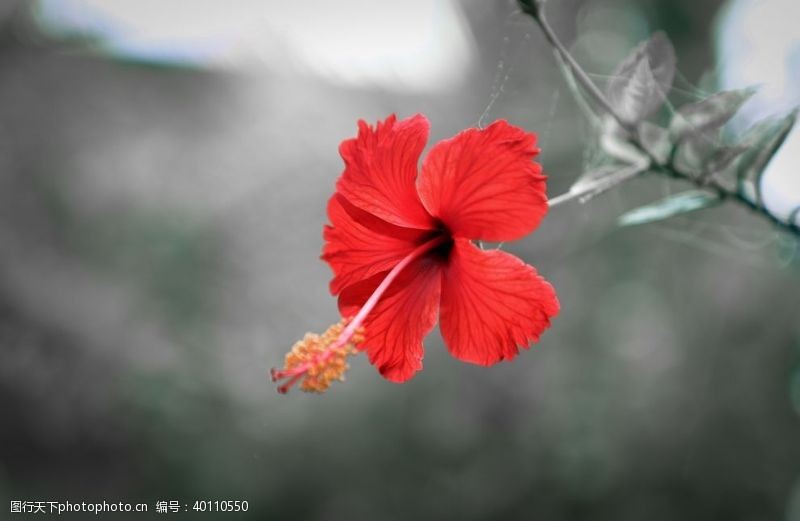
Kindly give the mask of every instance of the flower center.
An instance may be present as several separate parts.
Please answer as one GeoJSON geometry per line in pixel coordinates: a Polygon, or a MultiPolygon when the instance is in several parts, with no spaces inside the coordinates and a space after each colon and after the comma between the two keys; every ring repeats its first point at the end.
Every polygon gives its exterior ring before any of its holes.
{"type": "Polygon", "coordinates": [[[449,231],[436,231],[432,237],[417,247],[399,262],[386,276],[354,317],[346,319],[332,326],[322,335],[307,333],[303,340],[298,341],[286,356],[284,369],[279,370],[272,368],[271,373],[272,381],[287,380],[278,387],[278,391],[283,394],[298,382],[302,381],[300,388],[305,391],[314,392],[325,392],[334,380],[342,380],[344,373],[349,367],[345,360],[350,355],[355,354],[357,347],[363,342],[364,332],[362,325],[368,315],[372,311],[391,284],[404,269],[415,260],[425,254],[430,252],[438,256],[442,255],[446,258],[452,247],[453,242],[449,231]]]}
{"type": "Polygon", "coordinates": [[[431,233],[428,241],[435,239],[439,239],[441,242],[430,249],[430,255],[441,261],[445,261],[448,259],[453,247],[454,243],[450,230],[441,220],[437,219],[434,229],[431,233]]]}

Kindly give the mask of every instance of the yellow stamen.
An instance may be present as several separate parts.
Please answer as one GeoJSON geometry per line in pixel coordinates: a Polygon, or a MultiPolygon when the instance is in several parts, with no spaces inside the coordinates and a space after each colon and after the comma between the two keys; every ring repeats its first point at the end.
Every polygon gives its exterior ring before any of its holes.
{"type": "Polygon", "coordinates": [[[417,247],[397,263],[389,272],[359,310],[355,317],[345,319],[332,326],[321,335],[309,333],[301,340],[297,342],[286,356],[284,369],[271,369],[272,381],[287,380],[277,388],[284,395],[293,385],[302,380],[300,387],[303,391],[323,393],[336,380],[343,380],[344,373],[349,367],[345,359],[356,352],[356,347],[364,342],[364,331],[361,325],[402,270],[417,258],[449,240],[446,235],[438,235],[417,247]]]}
{"type": "Polygon", "coordinates": [[[307,333],[302,340],[296,342],[290,351],[286,354],[284,368],[280,370],[273,369],[271,373],[273,381],[288,379],[285,383],[278,387],[278,392],[285,393],[296,383],[300,380],[300,389],[307,392],[321,393],[327,390],[334,381],[343,381],[345,371],[350,368],[346,358],[357,353],[357,346],[363,342],[364,337],[363,328],[356,329],[349,338],[343,340],[342,335],[350,319],[345,319],[331,326],[322,335],[307,333]]]}

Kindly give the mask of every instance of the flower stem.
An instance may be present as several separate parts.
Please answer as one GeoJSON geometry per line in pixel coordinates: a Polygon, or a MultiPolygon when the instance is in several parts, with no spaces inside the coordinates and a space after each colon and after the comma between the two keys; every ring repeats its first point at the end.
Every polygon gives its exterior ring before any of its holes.
{"type": "Polygon", "coordinates": [[[553,198],[549,199],[548,204],[549,207],[554,207],[574,199],[580,195],[571,192],[567,192],[553,198]]]}
{"type": "Polygon", "coordinates": [[[570,68],[581,85],[602,108],[615,119],[620,126],[631,134],[635,130],[633,126],[618,115],[611,106],[609,102],[589,76],[577,62],[559,39],[547,21],[544,14],[543,9],[539,6],[537,15],[533,17],[540,27],[545,37],[562,59],[566,66],[570,68]]]}

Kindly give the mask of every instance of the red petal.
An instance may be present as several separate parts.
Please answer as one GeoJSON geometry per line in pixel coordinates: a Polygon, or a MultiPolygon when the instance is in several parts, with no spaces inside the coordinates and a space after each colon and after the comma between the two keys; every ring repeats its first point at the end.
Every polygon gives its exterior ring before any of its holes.
{"type": "Polygon", "coordinates": [[[354,207],[342,196],[335,193],[328,202],[328,215],[331,225],[325,227],[323,233],[325,244],[323,250],[322,259],[329,263],[334,273],[330,286],[331,293],[337,295],[347,286],[368,278],[373,275],[390,269],[415,248],[425,231],[403,228],[384,222],[354,207]]]}
{"type": "MultiPolygon", "coordinates": [[[[364,321],[365,335],[364,345],[370,361],[384,377],[391,381],[400,383],[409,379],[422,367],[423,347],[422,340],[436,323],[441,291],[441,264],[437,261],[423,257],[414,261],[400,274],[364,321]]],[[[354,316],[387,274],[384,272],[347,288],[339,295],[339,308],[343,317],[354,316]]]]}
{"type": "Polygon", "coordinates": [[[426,157],[418,183],[418,191],[424,205],[431,214],[441,219],[455,236],[493,241],[502,241],[519,239],[534,230],[548,210],[545,181],[540,165],[531,161],[540,151],[535,145],[536,136],[501,120],[484,129],[469,129],[448,140],[444,140],[433,147],[426,157]]]}
{"type": "Polygon", "coordinates": [[[466,239],[456,239],[443,279],[440,329],[450,352],[460,360],[488,366],[505,359],[510,360],[518,354],[518,345],[526,349],[531,341],[535,341],[550,324],[550,318],[558,314],[559,304],[553,287],[537,274],[536,270],[511,254],[498,250],[480,250],[466,239]]]}
{"type": "Polygon", "coordinates": [[[344,141],[340,146],[340,153],[345,163],[345,169],[337,184],[337,191],[343,195],[354,205],[392,224],[412,228],[430,228],[434,224],[432,219],[420,202],[415,186],[418,170],[419,157],[427,141],[429,126],[428,120],[421,114],[396,123],[396,117],[392,115],[374,128],[359,120],[359,132],[356,138],[344,141]]]}

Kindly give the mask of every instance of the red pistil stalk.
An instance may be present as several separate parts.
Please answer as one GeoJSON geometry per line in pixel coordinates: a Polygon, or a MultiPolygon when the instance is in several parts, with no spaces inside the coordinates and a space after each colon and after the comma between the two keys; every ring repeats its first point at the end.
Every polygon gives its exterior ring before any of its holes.
{"type": "Polygon", "coordinates": [[[410,263],[448,240],[446,236],[440,235],[418,246],[393,267],[354,317],[345,319],[331,326],[321,335],[307,333],[303,339],[295,343],[290,352],[286,355],[284,368],[279,370],[274,368],[269,371],[273,382],[286,379],[278,388],[278,393],[285,394],[294,385],[302,381],[300,388],[305,391],[322,393],[328,388],[334,380],[344,380],[344,372],[350,367],[346,362],[347,357],[356,353],[364,337],[362,324],[394,280],[410,263]]]}

